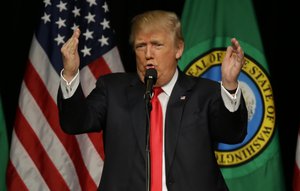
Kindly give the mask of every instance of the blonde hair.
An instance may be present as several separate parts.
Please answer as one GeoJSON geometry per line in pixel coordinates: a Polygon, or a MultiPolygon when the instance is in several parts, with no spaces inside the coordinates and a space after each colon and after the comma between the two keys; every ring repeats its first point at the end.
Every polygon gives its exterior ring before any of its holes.
{"type": "Polygon", "coordinates": [[[180,41],[184,41],[182,33],[180,20],[174,12],[165,11],[161,10],[151,10],[153,11],[148,11],[141,14],[135,16],[131,21],[131,31],[129,39],[130,45],[134,45],[137,32],[142,30],[153,29],[163,29],[166,31],[170,32],[174,37],[175,43],[179,43],[180,41]]]}

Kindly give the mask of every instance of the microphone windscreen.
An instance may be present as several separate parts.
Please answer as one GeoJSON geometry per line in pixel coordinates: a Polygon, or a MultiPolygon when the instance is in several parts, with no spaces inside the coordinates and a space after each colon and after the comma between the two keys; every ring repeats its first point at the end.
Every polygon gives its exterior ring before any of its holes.
{"type": "Polygon", "coordinates": [[[157,79],[157,73],[156,69],[152,68],[149,68],[148,70],[147,68],[144,79],[145,83],[148,79],[152,79],[153,80],[153,84],[155,84],[157,79]]]}

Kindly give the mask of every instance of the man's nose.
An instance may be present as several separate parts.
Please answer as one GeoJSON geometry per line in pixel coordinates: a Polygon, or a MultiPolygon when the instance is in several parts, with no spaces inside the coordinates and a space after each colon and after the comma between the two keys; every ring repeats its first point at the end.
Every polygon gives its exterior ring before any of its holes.
{"type": "Polygon", "coordinates": [[[152,54],[152,48],[151,44],[150,44],[146,46],[145,55],[146,59],[148,59],[152,58],[153,54],[152,56],[153,52],[152,54]]]}

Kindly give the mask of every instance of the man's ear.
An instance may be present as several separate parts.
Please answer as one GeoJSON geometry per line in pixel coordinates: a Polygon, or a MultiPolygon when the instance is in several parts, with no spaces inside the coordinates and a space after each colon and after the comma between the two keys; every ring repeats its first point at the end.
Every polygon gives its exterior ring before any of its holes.
{"type": "Polygon", "coordinates": [[[182,41],[180,41],[177,46],[176,58],[177,60],[180,59],[183,53],[184,47],[184,42],[182,41]]]}

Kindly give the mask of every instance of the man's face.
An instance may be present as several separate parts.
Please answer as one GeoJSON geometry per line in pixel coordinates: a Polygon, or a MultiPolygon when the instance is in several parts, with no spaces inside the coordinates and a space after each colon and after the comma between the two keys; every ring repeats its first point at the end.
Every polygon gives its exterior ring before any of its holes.
{"type": "Polygon", "coordinates": [[[177,60],[181,57],[183,50],[183,42],[178,45],[175,45],[173,34],[165,31],[166,30],[161,29],[159,30],[144,30],[137,33],[134,43],[134,49],[136,56],[137,71],[139,76],[142,81],[144,81],[144,77],[146,69],[151,68],[155,68],[157,71],[157,81],[155,86],[162,86],[168,83],[171,79],[176,69],[177,65],[177,60]]]}

